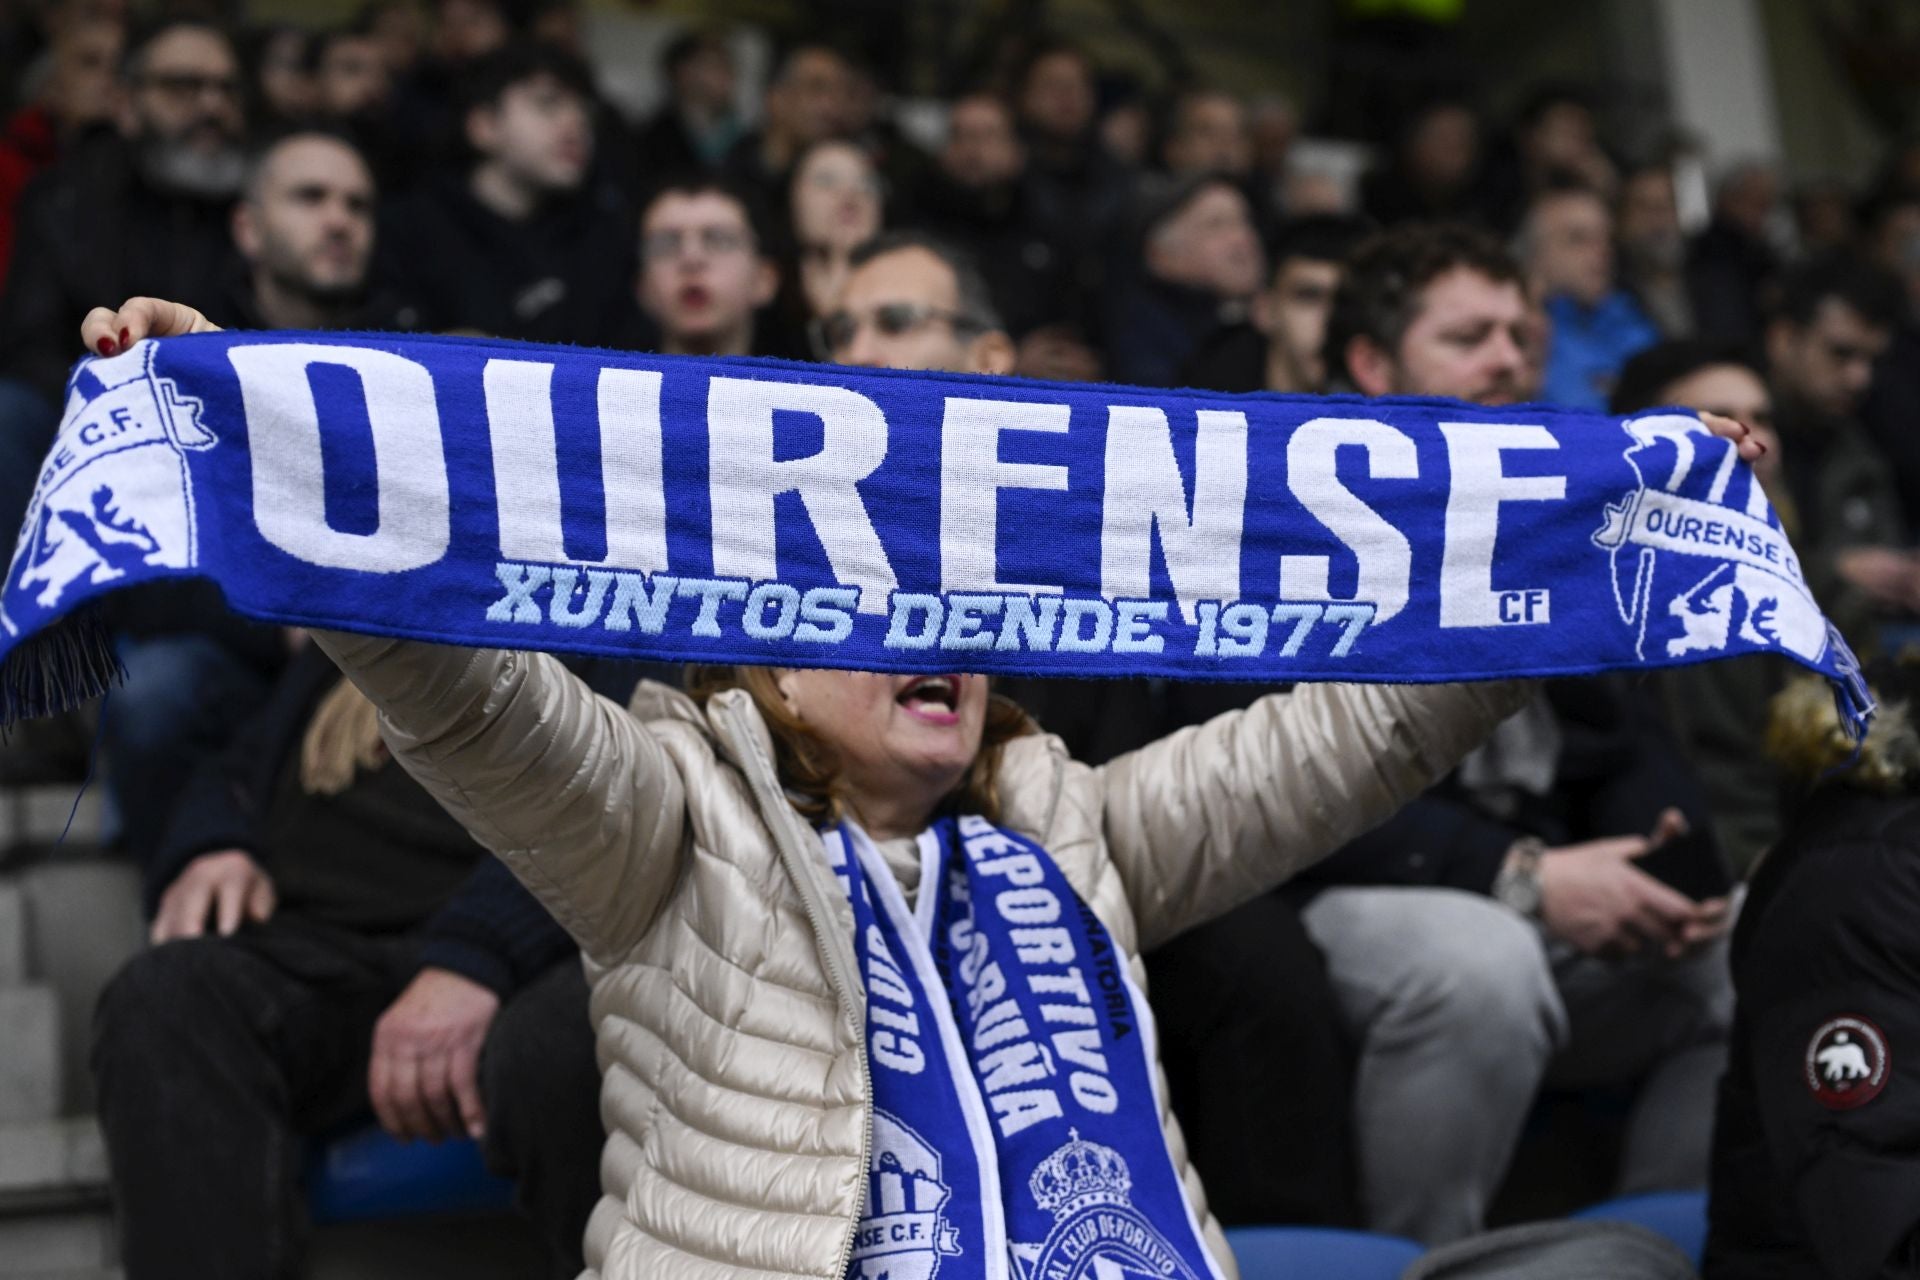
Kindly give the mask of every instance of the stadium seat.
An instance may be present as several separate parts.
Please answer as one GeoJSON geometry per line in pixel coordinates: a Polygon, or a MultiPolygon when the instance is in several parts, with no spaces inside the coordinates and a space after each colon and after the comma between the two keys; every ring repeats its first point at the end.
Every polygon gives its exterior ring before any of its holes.
{"type": "Polygon", "coordinates": [[[488,1171],[477,1143],[465,1138],[434,1144],[424,1142],[400,1143],[376,1125],[370,1124],[314,1146],[307,1169],[307,1191],[310,1216],[316,1225],[427,1215],[487,1213],[510,1208],[513,1183],[488,1171]]]}
{"type": "Polygon", "coordinates": [[[1688,1256],[1697,1268],[1701,1262],[1707,1233],[1707,1191],[1697,1190],[1653,1193],[1624,1197],[1588,1207],[1570,1216],[1580,1220],[1624,1221],[1646,1227],[1669,1239],[1688,1256]]]}
{"type": "Polygon", "coordinates": [[[1313,1227],[1255,1226],[1226,1229],[1226,1235],[1238,1262],[1242,1280],[1383,1280],[1394,1280],[1424,1252],[1418,1244],[1402,1238],[1351,1231],[1313,1227]]]}

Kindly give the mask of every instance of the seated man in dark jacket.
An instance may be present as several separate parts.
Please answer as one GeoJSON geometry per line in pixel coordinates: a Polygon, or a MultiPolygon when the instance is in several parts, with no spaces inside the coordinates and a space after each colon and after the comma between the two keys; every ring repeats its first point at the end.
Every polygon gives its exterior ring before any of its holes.
{"type": "Polygon", "coordinates": [[[599,1193],[598,1077],[581,963],[564,930],[407,775],[388,760],[371,707],[316,649],[305,647],[228,751],[195,771],[146,883],[155,947],[131,959],[104,992],[95,1015],[93,1061],[128,1274],[263,1277],[297,1269],[304,1225],[299,1177],[306,1141],[372,1113],[401,1140],[473,1136],[497,1170],[514,1176],[550,1256],[552,1276],[571,1277],[582,1269],[582,1231],[599,1193]]]}
{"type": "Polygon", "coordinates": [[[1920,1274],[1920,956],[1913,925],[1920,908],[1920,738],[1901,708],[1920,689],[1910,664],[1881,671],[1875,694],[1896,710],[1883,716],[1857,756],[1840,732],[1829,695],[1800,681],[1774,700],[1768,749],[1800,790],[1826,779],[1799,803],[1780,841],[1759,866],[1733,939],[1732,964],[1738,1002],[1715,1121],[1708,1242],[1702,1272],[1710,1280],[1888,1280],[1920,1274]]]}

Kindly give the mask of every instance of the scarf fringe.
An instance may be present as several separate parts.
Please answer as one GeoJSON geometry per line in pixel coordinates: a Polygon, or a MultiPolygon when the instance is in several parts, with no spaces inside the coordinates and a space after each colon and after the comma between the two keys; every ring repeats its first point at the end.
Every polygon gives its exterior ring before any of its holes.
{"type": "Polygon", "coordinates": [[[55,716],[103,694],[126,679],[126,672],[112,646],[109,630],[96,612],[87,609],[19,642],[0,664],[0,732],[26,719],[55,716]]]}

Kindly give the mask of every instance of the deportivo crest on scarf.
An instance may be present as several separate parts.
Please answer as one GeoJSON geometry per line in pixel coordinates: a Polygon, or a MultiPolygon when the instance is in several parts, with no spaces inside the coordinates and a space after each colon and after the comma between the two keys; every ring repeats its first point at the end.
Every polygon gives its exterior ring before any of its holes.
{"type": "Polygon", "coordinates": [[[456,643],[661,660],[931,672],[1246,680],[1446,681],[1657,667],[1749,652],[1779,652],[1828,676],[1855,733],[1872,709],[1851,654],[1815,606],[1793,553],[1750,470],[1693,415],[1666,410],[1621,420],[1539,406],[1483,407],[1441,400],[1217,394],[744,360],[654,356],[444,337],[234,332],[139,342],[121,356],[81,361],[0,600],[0,716],[36,715],[98,692],[113,672],[107,648],[70,617],[108,590],[169,577],[211,577],[237,612],[262,620],[456,643]]]}
{"type": "Polygon", "coordinates": [[[938,819],[919,839],[919,902],[910,908],[893,873],[862,830],[847,822],[822,834],[827,858],[853,910],[855,948],[863,985],[873,1124],[868,1192],[846,1275],[856,1280],[1221,1280],[1163,1139],[1151,1010],[1127,974],[1125,957],[1046,851],[1029,839],[974,816],[938,819]]]}

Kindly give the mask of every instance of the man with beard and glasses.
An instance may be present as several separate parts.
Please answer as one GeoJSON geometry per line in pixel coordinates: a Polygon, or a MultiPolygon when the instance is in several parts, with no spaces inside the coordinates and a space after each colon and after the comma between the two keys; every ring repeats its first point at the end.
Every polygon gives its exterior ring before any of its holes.
{"type": "Polygon", "coordinates": [[[244,119],[238,59],[227,35],[216,26],[173,20],[130,42],[119,128],[84,138],[26,191],[19,208],[13,259],[0,305],[0,527],[15,528],[24,510],[37,468],[57,425],[58,403],[73,353],[66,338],[99,296],[175,296],[215,316],[221,315],[217,291],[231,257],[227,212],[242,183],[244,119]]]}
{"type": "MultiPolygon", "coordinates": [[[[1479,1231],[1541,1085],[1570,1089],[1636,1087],[1615,1171],[1620,1193],[1700,1186],[1706,1175],[1714,1083],[1723,1062],[1732,1001],[1724,945],[1728,879],[1699,786],[1643,690],[1616,678],[1553,681],[1435,788],[1292,883],[1308,931],[1325,955],[1334,992],[1360,1053],[1355,1112],[1362,1198],[1369,1227],[1438,1245],[1479,1231]]],[[[1363,395],[1449,396],[1487,406],[1514,403],[1532,395],[1534,326],[1518,265],[1496,240],[1465,226],[1409,224],[1374,237],[1354,252],[1327,326],[1326,364],[1363,395]]]]}

